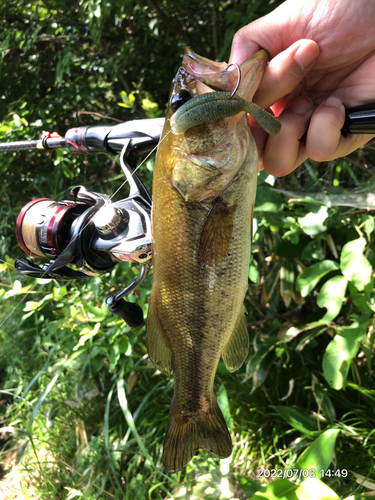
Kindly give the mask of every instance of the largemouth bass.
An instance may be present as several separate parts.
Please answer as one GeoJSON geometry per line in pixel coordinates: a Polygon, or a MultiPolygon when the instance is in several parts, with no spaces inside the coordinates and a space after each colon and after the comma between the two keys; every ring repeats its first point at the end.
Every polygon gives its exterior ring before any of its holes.
{"type": "MultiPolygon", "coordinates": [[[[179,471],[192,457],[199,448],[210,450],[221,458],[228,457],[232,451],[231,437],[213,391],[214,378],[221,355],[229,371],[237,370],[247,357],[249,343],[243,303],[246,292],[252,233],[252,216],[256,190],[258,163],[257,149],[248,124],[246,113],[241,111],[230,117],[224,115],[196,125],[183,125],[175,134],[171,130],[170,118],[187,101],[192,100],[193,107],[197,96],[214,92],[233,92],[238,75],[236,71],[229,71],[226,64],[213,62],[199,56],[187,48],[181,67],[172,83],[166,120],[156,159],[153,184],[152,243],[154,275],[147,325],[147,345],[150,358],[156,367],[169,374],[174,369],[175,388],[164,445],[163,462],[168,471],[179,471]]],[[[247,101],[251,100],[260,82],[268,60],[268,53],[261,51],[241,65],[242,78],[235,96],[247,101]]]]}

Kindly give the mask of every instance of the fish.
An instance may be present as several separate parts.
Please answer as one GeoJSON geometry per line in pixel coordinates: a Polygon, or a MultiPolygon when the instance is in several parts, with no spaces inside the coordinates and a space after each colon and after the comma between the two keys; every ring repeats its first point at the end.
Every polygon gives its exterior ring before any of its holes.
{"type": "MultiPolygon", "coordinates": [[[[184,54],[182,64],[172,82],[166,118],[156,157],[153,179],[152,240],[153,281],[146,327],[146,342],[149,356],[155,367],[167,374],[174,372],[174,395],[171,403],[163,451],[163,461],[166,471],[175,472],[185,466],[199,449],[207,449],[222,459],[232,454],[231,437],[214,393],[214,378],[221,356],[229,371],[236,371],[248,356],[249,340],[243,300],[247,291],[252,232],[252,218],[256,192],[258,165],[257,147],[251,133],[245,110],[218,115],[214,108],[219,99],[219,93],[227,93],[225,100],[229,99],[238,82],[239,72],[229,71],[227,63],[218,63],[202,57],[187,48],[184,54]],[[173,129],[173,116],[184,106],[199,106],[201,97],[207,93],[210,97],[212,116],[183,124],[177,131],[173,129]]],[[[262,50],[241,65],[241,79],[235,97],[250,103],[264,73],[269,57],[266,51],[262,50]]],[[[261,120],[266,120],[268,113],[261,109],[261,120]]],[[[279,129],[278,121],[272,116],[275,127],[279,129]]]]}

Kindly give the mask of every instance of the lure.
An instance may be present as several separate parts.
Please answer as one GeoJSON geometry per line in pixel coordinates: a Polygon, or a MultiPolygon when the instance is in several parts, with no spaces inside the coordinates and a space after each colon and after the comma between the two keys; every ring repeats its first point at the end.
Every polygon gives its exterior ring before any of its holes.
{"type": "Polygon", "coordinates": [[[273,135],[278,134],[281,128],[281,124],[278,119],[254,103],[244,100],[239,97],[228,92],[222,92],[219,91],[202,94],[191,99],[181,106],[172,116],[170,120],[172,132],[175,134],[181,134],[193,127],[204,123],[208,121],[221,119],[233,116],[241,112],[245,112],[251,115],[264,129],[268,134],[273,135]]]}

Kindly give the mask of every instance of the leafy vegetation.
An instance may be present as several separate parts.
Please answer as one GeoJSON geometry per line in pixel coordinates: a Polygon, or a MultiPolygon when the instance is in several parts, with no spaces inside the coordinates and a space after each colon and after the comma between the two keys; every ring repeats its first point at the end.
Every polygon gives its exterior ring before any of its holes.
{"type": "MultiPolygon", "coordinates": [[[[192,499],[361,499],[375,492],[375,404],[373,315],[375,304],[373,269],[375,264],[374,171],[375,158],[371,144],[350,157],[325,164],[307,162],[288,178],[276,179],[261,172],[254,218],[255,231],[246,305],[251,346],[248,360],[239,371],[231,374],[220,363],[214,388],[232,435],[234,450],[231,458],[222,461],[201,450],[182,472],[167,475],[162,466],[162,448],[174,380],[154,370],[147,358],[144,327],[134,330],[109,313],[103,299],[135,278],[140,269],[127,262],[103,277],[69,283],[25,278],[13,270],[13,259],[22,255],[14,236],[15,221],[20,208],[33,197],[68,198],[68,189],[77,183],[111,195],[122,182],[117,160],[106,156],[78,157],[66,152],[42,152],[3,153],[0,158],[1,179],[0,256],[0,446],[0,497],[34,499],[112,498],[125,499],[187,498],[192,499]]],[[[275,7],[277,2],[217,2],[213,3],[117,1],[106,3],[95,0],[12,2],[4,0],[0,8],[3,30],[0,36],[1,64],[0,112],[2,141],[37,138],[45,127],[63,133],[69,126],[162,115],[171,81],[185,45],[210,58],[227,59],[233,34],[243,24],[275,7]]],[[[153,273],[131,297],[147,312],[153,273]]],[[[147,187],[151,189],[153,161],[148,161],[139,172],[147,187]]]]}

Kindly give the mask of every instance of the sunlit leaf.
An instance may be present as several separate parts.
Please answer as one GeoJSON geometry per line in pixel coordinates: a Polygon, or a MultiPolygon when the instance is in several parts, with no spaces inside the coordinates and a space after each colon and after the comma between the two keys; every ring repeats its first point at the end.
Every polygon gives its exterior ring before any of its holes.
{"type": "Polygon", "coordinates": [[[315,212],[310,212],[305,216],[299,218],[299,222],[302,230],[309,236],[313,237],[325,231],[328,228],[322,223],[327,219],[328,215],[328,210],[326,206],[322,206],[315,212]]]}
{"type": "Polygon", "coordinates": [[[301,484],[296,492],[298,500],[340,500],[340,497],[328,486],[317,478],[308,478],[301,484]]]}
{"type": "Polygon", "coordinates": [[[75,498],[79,497],[83,497],[83,493],[80,491],[74,488],[66,487],[63,488],[66,489],[68,493],[66,499],[68,500],[72,500],[75,498]]]}
{"type": "Polygon", "coordinates": [[[323,357],[323,373],[325,378],[331,387],[338,390],[346,386],[346,378],[350,365],[351,359],[355,357],[359,349],[359,343],[366,338],[367,331],[363,324],[354,324],[353,326],[340,329],[340,333],[331,341],[327,347],[323,357]]]}
{"type": "Polygon", "coordinates": [[[300,456],[294,466],[299,469],[306,469],[308,470],[315,469],[315,477],[321,478],[321,469],[327,470],[332,460],[336,441],[339,431],[336,429],[328,429],[317,438],[314,441],[300,456]]]}
{"type": "Polygon", "coordinates": [[[243,491],[247,496],[248,498],[252,497],[253,494],[262,489],[261,485],[256,481],[248,477],[241,474],[235,474],[236,478],[237,481],[243,491]]]}
{"type": "Polygon", "coordinates": [[[228,427],[231,432],[233,431],[233,419],[231,415],[230,407],[230,403],[229,401],[227,392],[223,383],[222,385],[221,383],[218,393],[217,401],[220,408],[226,421],[228,427]]]}
{"type": "Polygon", "coordinates": [[[288,260],[284,260],[281,268],[280,275],[280,291],[281,295],[286,307],[289,307],[291,300],[293,296],[294,283],[295,279],[295,267],[294,262],[288,260]]]}
{"type": "Polygon", "coordinates": [[[258,283],[259,277],[259,272],[257,263],[253,256],[251,256],[251,260],[250,260],[248,276],[250,280],[254,283],[258,283]]]}
{"type": "Polygon", "coordinates": [[[363,254],[364,247],[366,246],[366,242],[364,238],[358,238],[347,243],[342,249],[340,264],[341,270],[348,280],[353,282],[357,289],[360,291],[364,290],[365,286],[370,282],[372,269],[371,265],[367,258],[363,254]]]}
{"type": "Polygon", "coordinates": [[[318,296],[317,301],[318,306],[322,308],[324,307],[327,308],[327,312],[321,320],[321,322],[327,323],[331,321],[336,318],[340,311],[342,306],[345,295],[347,285],[347,281],[346,276],[335,276],[325,283],[322,288],[318,296]]]}
{"type": "Polygon", "coordinates": [[[363,226],[363,230],[364,230],[368,237],[370,237],[371,233],[375,230],[375,217],[369,216],[368,215],[368,219],[364,222],[363,226]]]}
{"type": "Polygon", "coordinates": [[[257,500],[298,500],[298,496],[296,494],[296,490],[298,489],[298,485],[289,481],[285,479],[276,479],[268,484],[265,488],[263,488],[254,494],[250,499],[257,500]]]}
{"type": "Polygon", "coordinates": [[[296,289],[300,291],[301,295],[304,297],[308,295],[314,288],[323,276],[335,270],[339,269],[339,265],[335,262],[330,260],[326,260],[314,264],[305,269],[297,278],[296,283],[296,289]]]}

